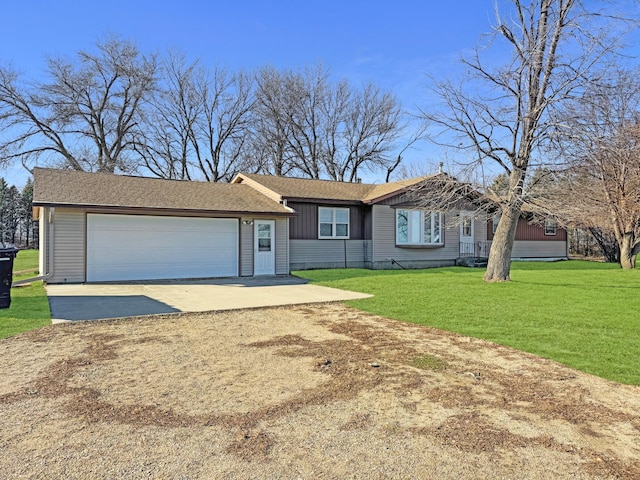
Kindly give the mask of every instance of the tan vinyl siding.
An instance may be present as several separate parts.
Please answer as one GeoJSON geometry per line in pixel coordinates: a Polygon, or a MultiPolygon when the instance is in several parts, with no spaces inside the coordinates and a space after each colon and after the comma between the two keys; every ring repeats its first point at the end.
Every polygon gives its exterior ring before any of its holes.
{"type": "Polygon", "coordinates": [[[525,241],[515,240],[511,258],[565,258],[567,255],[567,245],[566,241],[525,241]]]}
{"type": "Polygon", "coordinates": [[[390,258],[401,261],[455,260],[459,255],[459,224],[448,225],[448,214],[444,214],[444,247],[411,248],[401,247],[396,247],[395,216],[395,209],[384,205],[373,205],[373,262],[384,262],[390,258]]]}
{"type": "MultiPolygon", "coordinates": [[[[254,217],[250,218],[242,218],[240,224],[240,276],[252,276],[254,273],[254,249],[255,221],[260,219],[267,220],[274,220],[273,218],[265,217],[254,217]],[[251,221],[251,225],[242,225],[243,220],[251,221]]],[[[279,218],[275,220],[275,271],[276,275],[289,275],[289,265],[288,244],[289,240],[288,223],[288,218],[279,218]]]]}
{"type": "Polygon", "coordinates": [[[290,273],[289,254],[289,219],[285,218],[285,219],[280,218],[275,220],[275,241],[276,249],[275,253],[276,271],[276,275],[287,275],[290,273]]]}
{"type": "Polygon", "coordinates": [[[292,269],[331,268],[345,268],[345,262],[347,267],[357,267],[362,268],[365,263],[365,255],[369,242],[361,240],[290,240],[290,257],[292,269]]]}
{"type": "Polygon", "coordinates": [[[53,229],[49,224],[49,231],[53,233],[53,276],[49,279],[49,283],[81,283],[85,281],[85,256],[86,234],[86,215],[84,211],[74,209],[56,208],[53,217],[53,229]]]}
{"type": "Polygon", "coordinates": [[[252,276],[254,269],[254,260],[253,245],[254,239],[253,218],[242,218],[240,222],[240,249],[239,247],[240,255],[240,276],[252,276]],[[244,220],[252,223],[250,224],[243,224],[244,220]]]}

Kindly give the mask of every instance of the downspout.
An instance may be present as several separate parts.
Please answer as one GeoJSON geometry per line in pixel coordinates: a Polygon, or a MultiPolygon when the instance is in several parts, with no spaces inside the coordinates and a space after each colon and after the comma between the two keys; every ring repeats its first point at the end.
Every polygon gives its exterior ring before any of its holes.
{"type": "Polygon", "coordinates": [[[345,239],[343,240],[344,258],[344,268],[346,269],[348,264],[347,261],[347,240],[345,239]]]}
{"type": "MultiPolygon", "coordinates": [[[[52,277],[54,272],[52,267],[50,268],[52,256],[54,241],[54,228],[55,206],[49,209],[48,219],[46,230],[47,236],[49,237],[49,241],[46,246],[45,244],[46,256],[43,262],[47,271],[42,275],[35,277],[20,280],[12,282],[12,287],[18,286],[42,280],[44,281],[52,277]]],[[[42,232],[40,232],[41,236],[42,232]]]]}

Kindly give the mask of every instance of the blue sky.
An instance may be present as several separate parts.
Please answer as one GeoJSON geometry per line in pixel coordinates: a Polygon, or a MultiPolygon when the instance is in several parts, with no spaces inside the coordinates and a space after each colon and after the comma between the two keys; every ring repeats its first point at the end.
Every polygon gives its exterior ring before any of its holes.
{"type": "MultiPolygon", "coordinates": [[[[269,64],[279,68],[296,68],[320,61],[327,65],[336,78],[347,78],[354,82],[373,81],[400,97],[405,107],[410,110],[423,103],[426,94],[425,77],[426,72],[447,71],[455,67],[460,50],[474,46],[480,33],[488,31],[494,0],[420,1],[415,0],[377,1],[322,0],[292,1],[247,0],[221,1],[112,0],[107,2],[22,0],[2,2],[3,27],[0,31],[0,61],[9,63],[30,78],[36,78],[44,73],[47,56],[72,56],[80,49],[90,49],[98,39],[111,32],[132,39],[145,51],[164,51],[169,48],[180,50],[210,66],[218,64],[233,69],[252,69],[269,64]]],[[[9,183],[23,184],[27,175],[18,168],[0,170],[9,183]]],[[[411,155],[418,159],[423,153],[415,150],[411,155]]]]}
{"type": "MultiPolygon", "coordinates": [[[[329,67],[336,78],[347,78],[353,82],[372,81],[396,94],[408,111],[427,102],[426,74],[450,75],[459,67],[457,61],[461,52],[476,45],[481,34],[489,31],[493,16],[494,0],[401,0],[391,1],[309,0],[305,1],[273,0],[185,0],[181,1],[151,0],[113,0],[102,2],[59,0],[4,1],[2,7],[3,26],[0,30],[0,62],[8,62],[28,77],[36,78],[44,72],[46,55],[72,56],[80,49],[90,49],[97,40],[110,32],[132,39],[145,51],[164,51],[170,48],[180,50],[210,66],[218,64],[233,69],[252,69],[269,64],[279,68],[297,68],[320,61],[329,67]]],[[[22,184],[27,176],[18,169],[0,170],[0,174],[11,183],[22,184]]],[[[431,163],[437,162],[437,153],[425,145],[425,151],[413,151],[414,162],[422,158],[431,163]]]]}

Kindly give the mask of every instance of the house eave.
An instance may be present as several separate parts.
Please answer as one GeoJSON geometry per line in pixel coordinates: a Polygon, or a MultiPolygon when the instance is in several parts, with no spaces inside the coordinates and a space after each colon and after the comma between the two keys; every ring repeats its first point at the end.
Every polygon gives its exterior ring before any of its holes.
{"type": "Polygon", "coordinates": [[[57,202],[53,202],[33,201],[34,206],[50,208],[61,208],[82,209],[91,212],[102,212],[106,213],[113,212],[137,212],[141,214],[159,214],[209,216],[231,217],[248,216],[267,216],[290,217],[295,215],[295,211],[284,212],[270,211],[248,210],[197,209],[191,209],[164,207],[142,206],[109,205],[87,204],[80,204],[57,202]]]}
{"type": "Polygon", "coordinates": [[[360,200],[346,200],[326,198],[320,198],[298,197],[285,197],[286,201],[292,202],[305,203],[323,204],[340,205],[349,205],[360,206],[366,204],[360,200]]]}

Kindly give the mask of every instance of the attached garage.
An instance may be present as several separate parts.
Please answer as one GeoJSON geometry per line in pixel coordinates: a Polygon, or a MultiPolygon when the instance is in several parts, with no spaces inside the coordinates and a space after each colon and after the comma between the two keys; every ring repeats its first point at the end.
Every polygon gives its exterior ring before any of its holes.
{"type": "Polygon", "coordinates": [[[48,283],[72,283],[251,276],[255,274],[289,275],[288,238],[288,221],[295,212],[287,206],[247,185],[158,179],[109,174],[35,168],[33,205],[38,208],[40,230],[40,271],[48,283]],[[269,269],[263,268],[264,245],[258,249],[259,241],[269,246],[269,269]],[[270,224],[268,239],[256,235],[256,228],[270,224]]]}
{"type": "Polygon", "coordinates": [[[238,276],[238,244],[238,218],[206,218],[105,214],[87,214],[87,252],[86,269],[88,282],[109,281],[196,278],[238,276]]]}

